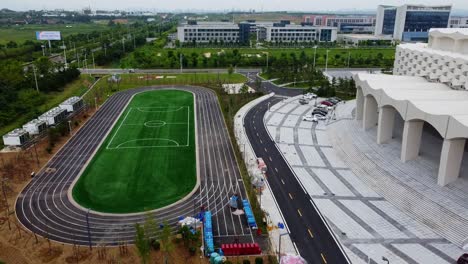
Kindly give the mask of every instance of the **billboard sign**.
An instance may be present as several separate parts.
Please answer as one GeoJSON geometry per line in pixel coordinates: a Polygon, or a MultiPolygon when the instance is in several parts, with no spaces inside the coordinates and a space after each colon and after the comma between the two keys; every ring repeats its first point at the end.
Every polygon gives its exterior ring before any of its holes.
{"type": "Polygon", "coordinates": [[[36,39],[39,40],[61,40],[61,35],[60,31],[36,31],[36,39]]]}

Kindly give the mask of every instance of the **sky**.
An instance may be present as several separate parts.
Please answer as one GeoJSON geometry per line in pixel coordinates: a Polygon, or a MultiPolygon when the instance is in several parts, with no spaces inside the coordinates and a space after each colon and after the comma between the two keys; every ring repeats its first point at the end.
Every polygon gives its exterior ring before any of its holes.
{"type": "Polygon", "coordinates": [[[310,11],[330,11],[375,10],[378,4],[394,5],[411,4],[425,4],[429,5],[452,4],[454,9],[461,10],[468,10],[468,0],[453,0],[449,1],[437,0],[424,0],[414,1],[392,0],[374,1],[376,0],[317,0],[161,0],[157,1],[153,0],[67,0],[0,0],[0,8],[7,8],[15,10],[65,9],[70,10],[79,10],[90,5],[91,9],[120,10],[143,10],[170,11],[224,11],[239,10],[246,11],[252,9],[259,11],[301,11],[305,12],[310,11]]]}

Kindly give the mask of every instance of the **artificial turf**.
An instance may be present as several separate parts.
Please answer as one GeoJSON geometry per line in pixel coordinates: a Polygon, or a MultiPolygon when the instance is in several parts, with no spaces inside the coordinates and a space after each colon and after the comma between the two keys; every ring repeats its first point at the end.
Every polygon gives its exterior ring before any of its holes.
{"type": "Polygon", "coordinates": [[[102,212],[113,213],[127,213],[140,212],[160,208],[173,203],[179,200],[192,191],[196,183],[196,155],[194,117],[194,97],[192,93],[178,90],[158,90],[143,92],[135,95],[77,182],[72,191],[73,197],[83,207],[102,212]]]}

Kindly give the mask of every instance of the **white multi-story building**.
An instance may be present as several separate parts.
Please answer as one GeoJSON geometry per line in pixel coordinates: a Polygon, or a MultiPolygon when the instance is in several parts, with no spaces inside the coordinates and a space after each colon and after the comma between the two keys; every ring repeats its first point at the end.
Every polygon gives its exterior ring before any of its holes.
{"type": "Polygon", "coordinates": [[[375,24],[375,16],[363,16],[341,15],[303,15],[303,23],[315,26],[337,27],[339,33],[373,33],[375,24]]]}
{"type": "Polygon", "coordinates": [[[285,25],[283,24],[281,25],[266,26],[259,28],[258,32],[260,41],[275,42],[273,43],[281,42],[285,43],[292,42],[312,42],[316,41],[321,42],[332,42],[336,41],[337,37],[337,28],[333,27],[319,27],[303,25],[297,25],[289,24],[285,25]]]}
{"type": "Polygon", "coordinates": [[[468,17],[451,17],[449,23],[449,27],[452,28],[468,28],[468,17]]]}
{"type": "Polygon", "coordinates": [[[375,28],[375,35],[392,35],[394,39],[407,42],[422,41],[427,41],[429,29],[434,28],[447,28],[449,24],[449,19],[451,11],[451,5],[430,6],[424,5],[416,5],[390,6],[378,5],[375,28]]]}
{"type": "Polygon", "coordinates": [[[429,44],[417,43],[400,44],[396,50],[394,68],[394,75],[400,75],[419,76],[434,81],[444,83],[455,89],[463,89],[468,90],[468,28],[447,28],[443,29],[431,29],[429,32],[429,44]]]}
{"type": "Polygon", "coordinates": [[[239,42],[240,40],[239,36],[240,32],[239,25],[233,23],[227,22],[204,22],[190,21],[187,23],[181,25],[177,27],[177,39],[181,42],[194,42],[198,43],[221,42],[227,43],[234,42],[239,42]]]}

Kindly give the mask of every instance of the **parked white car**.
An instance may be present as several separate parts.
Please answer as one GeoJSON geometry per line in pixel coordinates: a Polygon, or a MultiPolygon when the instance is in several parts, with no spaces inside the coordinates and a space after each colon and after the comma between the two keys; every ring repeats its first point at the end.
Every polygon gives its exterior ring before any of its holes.
{"type": "Polygon", "coordinates": [[[326,116],[316,115],[314,115],[314,119],[315,118],[319,120],[325,120],[328,118],[326,116]]]}
{"type": "Polygon", "coordinates": [[[318,122],[318,118],[315,116],[309,115],[307,115],[303,117],[303,121],[316,122],[318,122]]]}
{"type": "Polygon", "coordinates": [[[309,100],[317,98],[317,95],[313,93],[307,93],[303,95],[303,99],[304,98],[309,100]]]}

